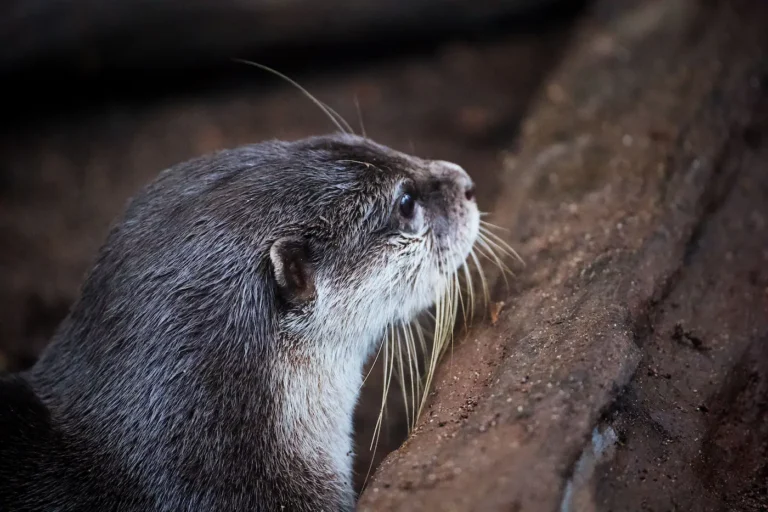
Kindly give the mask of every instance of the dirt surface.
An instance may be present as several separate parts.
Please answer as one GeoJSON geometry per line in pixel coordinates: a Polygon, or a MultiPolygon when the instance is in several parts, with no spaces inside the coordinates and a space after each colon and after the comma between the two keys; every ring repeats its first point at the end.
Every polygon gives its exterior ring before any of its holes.
{"type": "Polygon", "coordinates": [[[383,463],[361,500],[361,510],[766,510],[766,342],[768,334],[768,296],[765,284],[768,255],[768,193],[765,169],[765,108],[768,37],[764,2],[673,2],[599,3],[577,31],[577,42],[543,87],[545,93],[525,122],[519,152],[508,156],[494,222],[511,229],[505,237],[517,247],[530,265],[509,291],[498,285],[494,296],[505,304],[495,326],[478,325],[454,351],[452,363],[442,365],[431,406],[416,433],[383,463]]]}

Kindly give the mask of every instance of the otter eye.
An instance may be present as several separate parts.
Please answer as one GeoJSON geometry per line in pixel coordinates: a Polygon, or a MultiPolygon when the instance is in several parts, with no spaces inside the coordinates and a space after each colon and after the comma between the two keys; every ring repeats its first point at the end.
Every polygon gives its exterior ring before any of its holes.
{"type": "Polygon", "coordinates": [[[399,206],[400,212],[402,216],[409,219],[413,216],[415,209],[415,200],[412,195],[408,193],[404,193],[401,197],[399,201],[399,206]]]}

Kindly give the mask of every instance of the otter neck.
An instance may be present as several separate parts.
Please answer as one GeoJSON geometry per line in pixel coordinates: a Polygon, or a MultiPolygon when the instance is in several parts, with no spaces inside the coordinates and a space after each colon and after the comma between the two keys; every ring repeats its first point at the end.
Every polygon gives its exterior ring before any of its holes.
{"type": "Polygon", "coordinates": [[[341,330],[324,327],[335,325],[339,322],[313,321],[314,328],[300,319],[289,319],[285,322],[273,378],[278,390],[280,419],[278,423],[283,439],[306,460],[318,459],[330,462],[338,474],[343,476],[346,488],[352,489],[353,438],[353,416],[363,382],[363,372],[365,364],[381,336],[379,329],[372,329],[369,323],[362,328],[341,330]]]}
{"type": "Polygon", "coordinates": [[[278,418],[276,426],[286,448],[312,465],[319,467],[326,465],[341,479],[340,483],[343,487],[351,489],[354,454],[352,450],[353,424],[353,415],[362,382],[363,359],[354,357],[344,360],[328,357],[327,353],[314,347],[300,352],[284,352],[279,355],[274,366],[273,380],[276,390],[278,418]]]}
{"type": "MultiPolygon", "coordinates": [[[[102,330],[110,322],[86,323],[75,315],[69,320],[29,376],[56,419],[66,430],[120,455],[127,473],[143,482],[146,489],[179,489],[188,484],[185,468],[193,466],[199,469],[194,477],[202,495],[208,486],[231,485],[229,494],[249,489],[255,472],[271,477],[284,472],[283,481],[290,482],[294,472],[309,476],[329,498],[350,505],[354,502],[352,484],[352,419],[361,384],[363,367],[368,350],[355,347],[353,336],[333,340],[329,331],[312,340],[283,334],[278,321],[254,331],[242,326],[232,330],[243,335],[222,335],[205,340],[185,338],[179,335],[163,337],[172,330],[132,330],[133,337],[125,340],[102,330]],[[267,333],[268,340],[249,337],[257,333],[267,333]]],[[[191,496],[193,505],[215,507],[216,503],[201,503],[202,497],[191,496]]],[[[281,495],[292,495],[293,489],[281,489],[281,495]]]]}

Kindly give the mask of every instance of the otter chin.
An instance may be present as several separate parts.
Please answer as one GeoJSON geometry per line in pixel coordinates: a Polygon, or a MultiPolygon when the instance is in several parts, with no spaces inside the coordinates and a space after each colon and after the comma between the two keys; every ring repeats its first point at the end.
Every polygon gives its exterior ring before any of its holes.
{"type": "Polygon", "coordinates": [[[354,509],[355,499],[352,484],[352,416],[363,379],[362,370],[390,325],[408,322],[435,302],[469,254],[481,228],[472,180],[462,168],[450,162],[419,159],[357,136],[338,134],[289,142],[271,141],[219,152],[167,168],[129,203],[123,217],[114,224],[85,281],[79,297],[36,365],[26,372],[3,377],[0,392],[0,508],[10,510],[264,510],[329,511],[354,509]]]}

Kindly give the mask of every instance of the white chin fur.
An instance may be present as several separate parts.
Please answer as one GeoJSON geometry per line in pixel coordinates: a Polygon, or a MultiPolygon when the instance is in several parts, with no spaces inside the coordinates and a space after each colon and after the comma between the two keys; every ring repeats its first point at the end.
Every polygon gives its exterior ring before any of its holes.
{"type": "MultiPolygon", "coordinates": [[[[479,235],[480,219],[479,211],[473,203],[468,209],[466,221],[463,225],[457,228],[456,235],[457,242],[455,246],[450,247],[451,255],[446,255],[444,265],[454,272],[458,270],[467,259],[479,235]]],[[[450,248],[442,248],[444,252],[450,248]]]]}
{"type": "MultiPolygon", "coordinates": [[[[443,273],[436,268],[424,273],[419,279],[421,286],[416,286],[413,295],[410,299],[410,304],[404,303],[400,317],[396,321],[408,322],[434,304],[438,296],[445,293],[452,274],[460,269],[467,259],[479,235],[480,216],[477,208],[473,203],[467,213],[467,220],[465,224],[457,229],[458,244],[450,247],[450,254],[444,254],[443,273]]],[[[442,250],[447,251],[448,247],[442,250]]]]}

